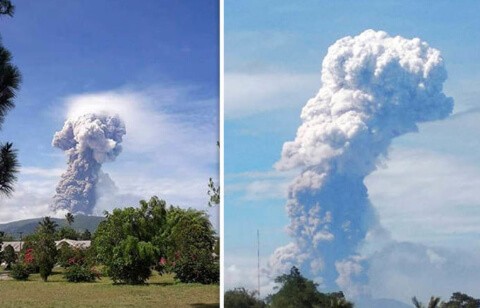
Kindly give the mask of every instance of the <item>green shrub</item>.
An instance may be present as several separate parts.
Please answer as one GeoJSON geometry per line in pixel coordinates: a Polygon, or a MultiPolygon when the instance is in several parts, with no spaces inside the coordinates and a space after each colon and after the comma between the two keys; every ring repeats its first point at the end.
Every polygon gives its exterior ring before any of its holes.
{"type": "Polygon", "coordinates": [[[11,268],[11,274],[10,272],[11,277],[17,280],[27,280],[30,274],[27,267],[22,263],[16,263],[18,264],[14,264],[11,268]]]}
{"type": "Polygon", "coordinates": [[[265,302],[261,300],[256,298],[256,291],[249,291],[244,288],[236,288],[225,292],[224,299],[224,308],[262,308],[266,307],[265,302]]]}
{"type": "Polygon", "coordinates": [[[72,282],[92,282],[96,280],[94,279],[99,278],[99,277],[98,273],[90,267],[85,265],[81,265],[75,264],[70,266],[65,270],[64,277],[67,281],[72,282]]]}
{"type": "Polygon", "coordinates": [[[175,273],[175,278],[184,283],[196,283],[209,284],[218,283],[220,274],[218,261],[213,258],[210,251],[197,251],[197,254],[189,254],[178,258],[173,269],[175,273]]]}

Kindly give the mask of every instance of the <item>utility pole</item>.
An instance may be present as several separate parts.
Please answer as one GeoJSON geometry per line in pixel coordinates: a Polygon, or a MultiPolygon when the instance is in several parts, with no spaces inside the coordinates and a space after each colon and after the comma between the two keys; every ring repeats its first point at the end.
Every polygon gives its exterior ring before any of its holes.
{"type": "Polygon", "coordinates": [[[17,232],[20,234],[20,252],[22,248],[23,236],[23,232],[19,231],[21,232],[17,232]]]}
{"type": "Polygon", "coordinates": [[[257,275],[258,291],[258,295],[260,299],[260,246],[259,235],[259,231],[257,228],[257,275]]]}

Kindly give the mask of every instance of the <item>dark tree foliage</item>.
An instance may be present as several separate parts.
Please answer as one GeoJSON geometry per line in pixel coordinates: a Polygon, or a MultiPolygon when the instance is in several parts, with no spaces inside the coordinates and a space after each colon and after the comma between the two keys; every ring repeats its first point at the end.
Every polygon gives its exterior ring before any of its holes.
{"type": "Polygon", "coordinates": [[[55,233],[56,229],[58,226],[58,224],[49,217],[47,216],[48,217],[44,217],[42,221],[39,222],[39,224],[38,229],[39,233],[45,233],[53,236],[55,233]]]}
{"type": "Polygon", "coordinates": [[[68,239],[74,240],[78,240],[80,237],[80,236],[77,231],[70,227],[63,227],[61,228],[55,232],[55,240],[68,239]]]}
{"type": "Polygon", "coordinates": [[[477,299],[470,296],[466,294],[460,292],[456,292],[451,295],[449,302],[446,302],[442,303],[440,307],[443,308],[480,308],[480,299],[477,299]]]}
{"type": "MultiPolygon", "coordinates": [[[[209,179],[208,188],[208,192],[207,192],[210,198],[208,204],[210,207],[221,204],[220,203],[220,186],[216,186],[212,179],[212,178],[209,179]]],[[[220,143],[221,142],[217,141],[217,147],[220,148],[220,143]]]]}
{"type": "Polygon", "coordinates": [[[28,269],[23,263],[20,262],[13,265],[10,273],[11,277],[17,280],[27,280],[30,274],[29,270],[28,269]]]}
{"type": "Polygon", "coordinates": [[[16,174],[18,173],[19,164],[17,158],[17,151],[13,147],[12,143],[8,143],[4,144],[0,144],[0,194],[4,195],[9,196],[13,193],[14,189],[13,183],[17,180],[16,174]]]}
{"type": "Polygon", "coordinates": [[[208,189],[208,194],[210,198],[208,205],[211,207],[219,204],[220,202],[220,187],[215,185],[211,177],[209,180],[208,186],[209,190],[208,189]]]}
{"type": "Polygon", "coordinates": [[[234,290],[230,290],[225,292],[224,299],[224,308],[262,308],[266,307],[265,302],[255,297],[256,292],[250,292],[244,288],[235,288],[234,290]]]}
{"type": "Polygon", "coordinates": [[[80,239],[83,240],[91,240],[92,235],[90,231],[87,229],[81,234],[80,239]]]}
{"type": "Polygon", "coordinates": [[[15,8],[13,4],[12,4],[10,0],[0,0],[0,15],[7,15],[11,17],[13,16],[15,8]]]}
{"type": "Polygon", "coordinates": [[[69,226],[73,223],[75,219],[72,213],[70,213],[70,212],[66,214],[65,217],[67,222],[69,226]]]}
{"type": "Polygon", "coordinates": [[[5,263],[7,264],[5,269],[8,270],[12,269],[11,268],[12,263],[13,263],[16,261],[17,257],[13,247],[10,245],[6,245],[8,246],[4,247],[3,256],[2,258],[5,263]]]}
{"type": "MultiPolygon", "coordinates": [[[[12,57],[9,51],[2,46],[0,41],[0,130],[5,118],[6,114],[15,106],[13,100],[16,96],[16,92],[19,88],[21,81],[21,74],[17,67],[11,63],[12,57]]],[[[16,175],[18,171],[19,165],[17,158],[17,154],[11,143],[8,142],[4,144],[0,144],[0,194],[10,196],[14,189],[13,185],[16,180],[16,175]]],[[[7,15],[12,16],[14,12],[14,7],[10,0],[0,0],[0,15],[7,15]]]]}
{"type": "Polygon", "coordinates": [[[315,307],[336,308],[349,308],[354,307],[352,303],[346,300],[342,292],[330,293],[326,294],[322,293],[317,290],[317,284],[301,275],[298,269],[294,265],[289,274],[286,274],[276,277],[275,282],[281,285],[277,293],[268,296],[267,299],[271,307],[300,308],[311,308],[315,307]]]}

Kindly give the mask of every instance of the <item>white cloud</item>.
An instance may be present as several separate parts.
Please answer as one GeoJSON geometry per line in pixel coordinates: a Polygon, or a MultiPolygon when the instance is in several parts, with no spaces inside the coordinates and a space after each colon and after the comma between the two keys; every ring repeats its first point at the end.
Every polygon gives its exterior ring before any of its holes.
{"type": "Polygon", "coordinates": [[[64,170],[60,168],[50,168],[30,167],[21,167],[20,170],[20,175],[33,176],[45,177],[49,178],[50,177],[57,178],[61,175],[64,170]]]}
{"type": "MultiPolygon", "coordinates": [[[[225,290],[231,290],[239,287],[243,287],[251,291],[258,291],[258,282],[257,257],[241,257],[237,255],[235,256],[226,253],[225,260],[225,274],[224,282],[225,290]]],[[[268,295],[274,293],[274,288],[276,284],[266,271],[266,258],[262,256],[260,267],[260,296],[263,298],[268,295]]]]}
{"type": "Polygon", "coordinates": [[[273,73],[225,73],[225,118],[239,118],[255,114],[279,109],[290,108],[298,110],[308,98],[314,95],[319,87],[320,81],[319,74],[313,74],[273,73]]]}
{"type": "Polygon", "coordinates": [[[474,253],[460,250],[449,250],[429,247],[417,244],[396,242],[386,247],[369,258],[369,267],[367,271],[369,278],[368,288],[373,298],[392,298],[406,302],[410,302],[411,297],[416,296],[425,301],[431,296],[439,296],[443,299],[448,299],[452,293],[460,291],[475,297],[479,296],[478,290],[480,265],[478,252],[474,253]]]}
{"type": "Polygon", "coordinates": [[[394,148],[391,152],[387,168],[379,169],[366,178],[366,182],[373,205],[377,208],[382,225],[391,232],[393,238],[397,240],[439,244],[449,246],[480,247],[480,227],[478,223],[480,219],[480,195],[478,189],[480,185],[480,168],[461,160],[454,156],[423,150],[416,149],[394,148]]]}
{"type": "Polygon", "coordinates": [[[294,176],[294,172],[282,172],[272,170],[274,171],[256,171],[225,175],[226,181],[234,181],[234,184],[226,183],[226,190],[229,194],[238,192],[242,194],[242,199],[252,201],[278,199],[285,199],[288,185],[294,176]]]}
{"type": "MultiPolygon", "coordinates": [[[[192,100],[189,88],[167,89],[150,88],[145,90],[122,89],[97,93],[87,93],[75,95],[65,98],[62,108],[63,112],[57,110],[57,115],[62,117],[62,121],[69,116],[102,110],[116,113],[125,121],[127,133],[122,144],[123,150],[115,162],[104,164],[102,169],[110,175],[118,189],[118,195],[100,200],[96,214],[120,206],[136,206],[140,198],[147,199],[156,194],[170,204],[206,210],[211,214],[212,223],[218,227],[218,208],[208,209],[207,183],[211,176],[215,181],[218,177],[218,149],[216,145],[218,138],[218,111],[214,100],[192,100]]],[[[56,159],[55,168],[48,169],[40,166],[27,166],[21,168],[21,178],[11,199],[3,199],[0,214],[0,222],[50,215],[49,205],[55,192],[55,188],[66,165],[65,161],[56,159]]]]}
{"type": "Polygon", "coordinates": [[[16,220],[46,216],[55,216],[53,212],[50,210],[49,205],[51,204],[55,186],[57,181],[54,177],[47,177],[40,176],[35,179],[26,179],[20,175],[19,180],[15,186],[15,191],[11,198],[3,196],[0,197],[0,223],[4,223],[16,220]]]}

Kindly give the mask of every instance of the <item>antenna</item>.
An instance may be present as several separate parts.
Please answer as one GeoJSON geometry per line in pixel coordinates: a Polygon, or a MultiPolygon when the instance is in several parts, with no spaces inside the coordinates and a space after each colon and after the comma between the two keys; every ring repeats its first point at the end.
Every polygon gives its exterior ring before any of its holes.
{"type": "Polygon", "coordinates": [[[257,228],[257,275],[258,291],[258,295],[260,298],[260,246],[259,235],[259,231],[257,228]]]}

